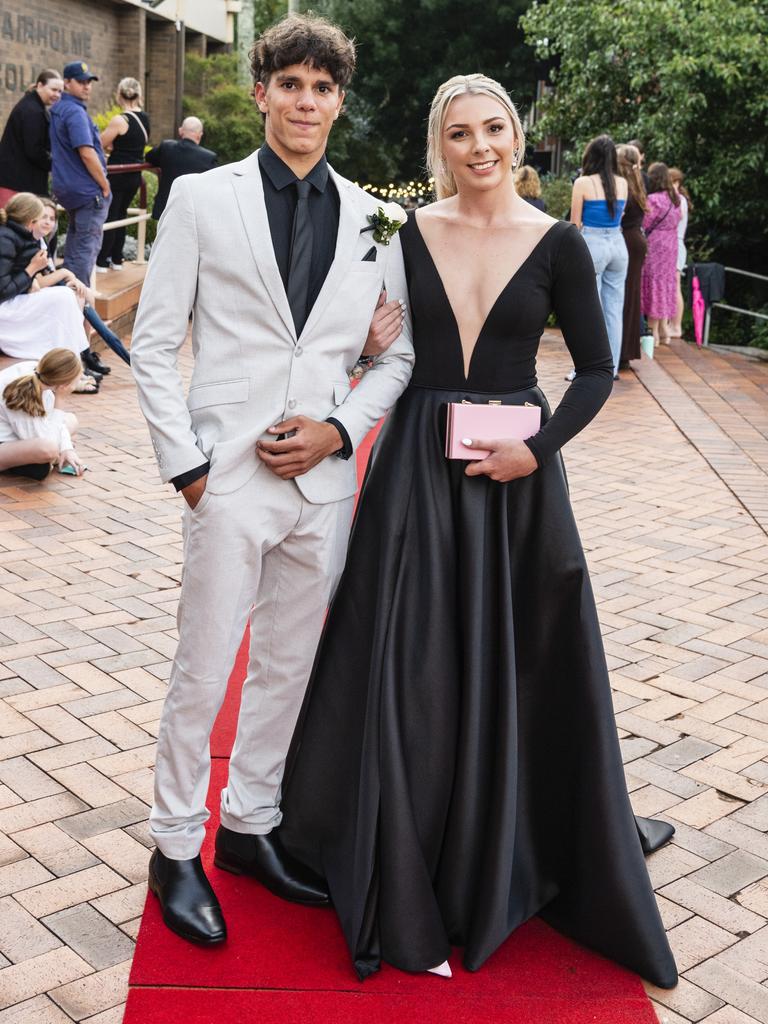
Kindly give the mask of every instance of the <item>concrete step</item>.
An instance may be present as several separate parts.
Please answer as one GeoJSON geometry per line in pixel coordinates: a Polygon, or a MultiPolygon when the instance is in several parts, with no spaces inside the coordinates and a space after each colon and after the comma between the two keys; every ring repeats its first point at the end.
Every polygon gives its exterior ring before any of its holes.
{"type": "Polygon", "coordinates": [[[125,262],[123,270],[110,272],[95,275],[96,295],[95,307],[100,316],[122,340],[131,333],[146,272],[147,265],[125,262]]]}

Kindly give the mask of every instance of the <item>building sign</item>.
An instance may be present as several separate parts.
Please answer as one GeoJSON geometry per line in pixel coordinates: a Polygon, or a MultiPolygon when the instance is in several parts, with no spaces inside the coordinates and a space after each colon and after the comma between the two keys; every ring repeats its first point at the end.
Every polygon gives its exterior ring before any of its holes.
{"type": "MultiPolygon", "coordinates": [[[[53,67],[62,66],[72,59],[81,58],[88,60],[93,58],[93,46],[91,32],[72,25],[60,18],[35,17],[15,12],[9,9],[10,4],[0,3],[0,57],[9,59],[0,59],[0,94],[21,94],[29,87],[46,64],[42,58],[53,67]],[[31,52],[36,56],[31,60],[26,56],[31,52]]],[[[56,4],[59,11],[62,5],[56,4]]]]}

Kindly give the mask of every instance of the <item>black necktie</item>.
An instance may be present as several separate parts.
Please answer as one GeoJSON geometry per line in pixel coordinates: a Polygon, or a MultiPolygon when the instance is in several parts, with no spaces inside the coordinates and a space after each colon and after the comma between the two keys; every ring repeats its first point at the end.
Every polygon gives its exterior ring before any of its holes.
{"type": "Polygon", "coordinates": [[[288,299],[298,338],[301,333],[308,315],[308,300],[313,241],[313,229],[309,211],[309,194],[311,186],[307,180],[296,180],[298,199],[293,222],[287,290],[288,299]]]}

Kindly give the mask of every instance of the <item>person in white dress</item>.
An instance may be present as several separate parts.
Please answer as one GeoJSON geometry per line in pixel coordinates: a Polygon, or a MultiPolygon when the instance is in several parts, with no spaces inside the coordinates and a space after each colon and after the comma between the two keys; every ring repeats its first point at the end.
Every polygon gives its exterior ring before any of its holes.
{"type": "Polygon", "coordinates": [[[70,288],[40,288],[36,278],[48,266],[48,258],[33,235],[33,226],[43,212],[43,202],[31,193],[17,193],[0,212],[0,350],[9,357],[24,359],[38,359],[53,348],[66,348],[76,355],[89,348],[76,295],[70,288]]]}
{"type": "Polygon", "coordinates": [[[9,365],[0,372],[0,470],[40,480],[45,479],[54,462],[60,471],[80,476],[84,468],[76,452],[73,439],[78,423],[74,414],[61,408],[61,402],[81,377],[82,367],[78,356],[67,349],[54,348],[37,361],[24,361],[9,365]]]}

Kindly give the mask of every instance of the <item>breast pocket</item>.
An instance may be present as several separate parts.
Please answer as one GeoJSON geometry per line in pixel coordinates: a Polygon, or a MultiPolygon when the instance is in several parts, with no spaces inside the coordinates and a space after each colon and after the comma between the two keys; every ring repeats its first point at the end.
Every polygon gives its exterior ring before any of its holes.
{"type": "Polygon", "coordinates": [[[355,262],[350,265],[350,274],[355,275],[366,274],[374,276],[382,274],[382,264],[377,261],[365,261],[361,259],[355,262]]]}

